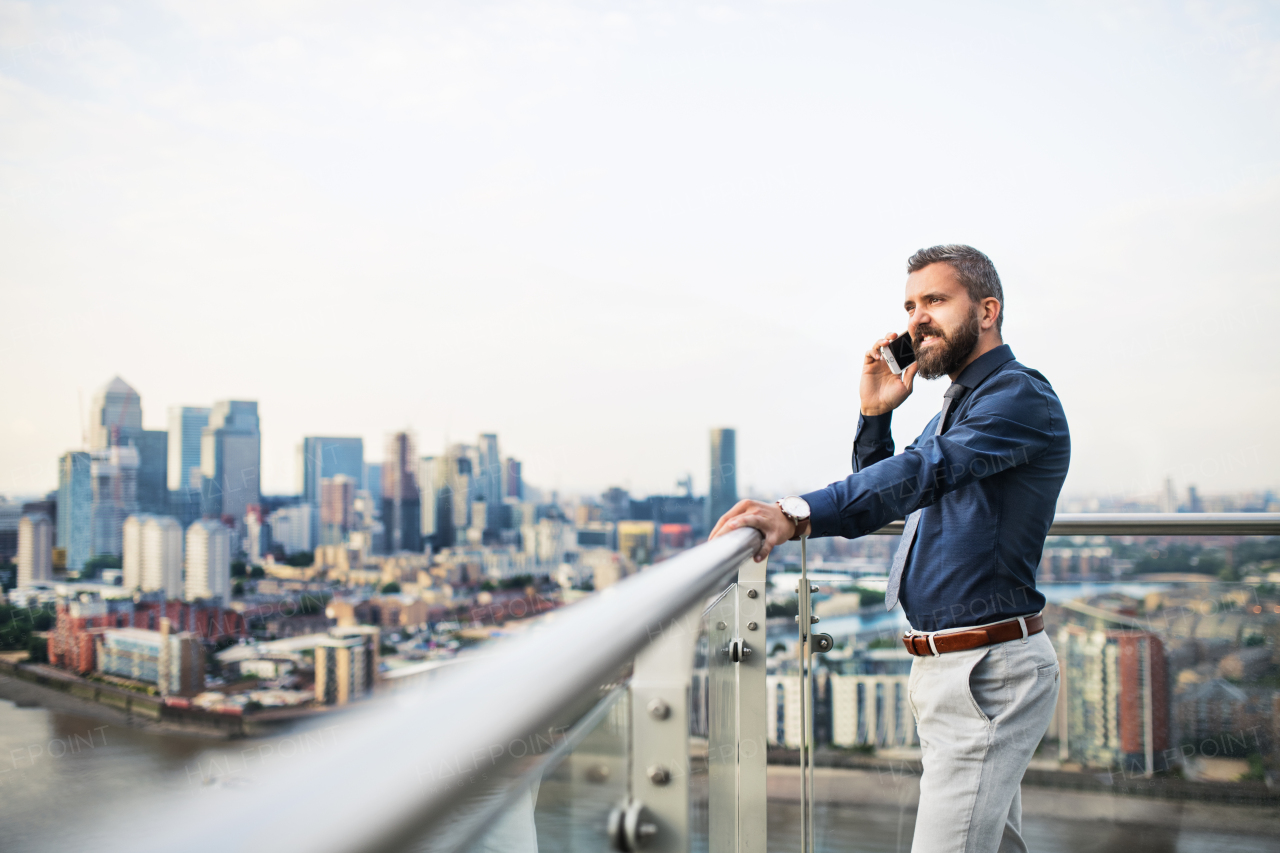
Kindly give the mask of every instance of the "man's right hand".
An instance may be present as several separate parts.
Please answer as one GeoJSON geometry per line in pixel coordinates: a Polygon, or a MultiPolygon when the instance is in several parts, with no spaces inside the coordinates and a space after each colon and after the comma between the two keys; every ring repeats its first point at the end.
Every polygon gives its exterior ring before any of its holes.
{"type": "Polygon", "coordinates": [[[879,349],[898,337],[897,333],[891,332],[875,342],[865,355],[860,385],[861,413],[866,416],[882,415],[900,406],[911,393],[913,381],[918,365],[913,362],[900,376],[891,372],[879,349]]]}

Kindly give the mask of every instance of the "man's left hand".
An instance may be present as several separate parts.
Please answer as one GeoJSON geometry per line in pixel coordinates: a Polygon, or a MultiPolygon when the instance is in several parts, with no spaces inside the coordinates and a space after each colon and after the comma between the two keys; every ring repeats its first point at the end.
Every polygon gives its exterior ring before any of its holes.
{"type": "Polygon", "coordinates": [[[743,527],[749,527],[760,531],[764,536],[764,540],[754,556],[756,562],[763,561],[776,546],[790,539],[795,533],[796,525],[784,515],[780,507],[776,504],[750,500],[742,500],[722,516],[715,526],[709,538],[713,539],[730,531],[743,527]]]}

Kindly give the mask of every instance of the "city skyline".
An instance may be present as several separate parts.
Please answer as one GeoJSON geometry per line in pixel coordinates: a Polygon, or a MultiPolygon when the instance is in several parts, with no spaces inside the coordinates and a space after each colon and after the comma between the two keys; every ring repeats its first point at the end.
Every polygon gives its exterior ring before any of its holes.
{"type": "MultiPolygon", "coordinates": [[[[496,431],[542,488],[594,493],[614,483],[657,494],[688,472],[705,493],[705,429],[732,423],[739,433],[739,490],[772,494],[810,490],[847,474],[860,353],[883,332],[902,329],[903,262],[921,245],[967,241],[991,255],[1005,282],[1007,343],[1055,385],[1071,422],[1074,456],[1066,493],[1159,489],[1166,476],[1209,492],[1274,486],[1280,448],[1255,440],[1280,428],[1279,354],[1246,328],[1244,305],[1265,316],[1280,296],[1273,265],[1257,250],[1280,226],[1280,91],[1273,70],[1280,41],[1270,7],[1071,6],[1021,10],[748,4],[719,12],[670,4],[612,10],[568,2],[523,9],[302,7],[244,12],[139,8],[121,18],[54,4],[5,17],[0,70],[10,88],[0,118],[13,128],[0,169],[0,226],[8,236],[0,265],[13,323],[0,345],[13,369],[0,376],[0,493],[34,493],[52,487],[49,459],[78,446],[93,392],[117,372],[147,398],[144,429],[162,429],[167,408],[239,398],[262,403],[264,488],[291,492],[294,445],[304,435],[360,436],[373,449],[398,430],[413,430],[424,448],[496,431]],[[327,359],[319,348],[336,340],[360,356],[327,359]],[[1231,340],[1232,369],[1211,354],[1231,340]],[[57,320],[56,349],[42,330],[57,320]]],[[[924,383],[894,418],[899,447],[914,438],[938,407],[944,383],[924,383]]]]}

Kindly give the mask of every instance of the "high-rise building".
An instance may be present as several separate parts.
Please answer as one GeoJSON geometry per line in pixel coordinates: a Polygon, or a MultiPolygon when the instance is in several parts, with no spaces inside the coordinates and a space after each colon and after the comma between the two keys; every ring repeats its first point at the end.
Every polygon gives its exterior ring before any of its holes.
{"type": "Polygon", "coordinates": [[[201,468],[201,442],[202,432],[208,425],[211,410],[204,407],[176,406],[170,408],[168,413],[169,455],[167,485],[168,491],[180,493],[198,492],[200,488],[201,468]]]}
{"type": "Polygon", "coordinates": [[[136,496],[141,511],[151,513],[165,513],[168,505],[168,434],[164,430],[143,430],[141,400],[137,392],[119,377],[116,377],[95,395],[93,406],[93,420],[90,426],[90,447],[94,450],[117,446],[131,446],[139,452],[136,479],[136,496]]]}
{"type": "Polygon", "coordinates": [[[135,447],[118,445],[96,449],[90,452],[90,470],[92,489],[90,555],[122,555],[122,533],[125,520],[139,511],[137,498],[138,452],[135,447]]]}
{"type": "Polygon", "coordinates": [[[503,470],[504,480],[502,492],[505,498],[520,501],[524,500],[524,487],[522,477],[522,466],[519,460],[508,457],[505,462],[503,470]]]}
{"type": "Polygon", "coordinates": [[[1061,758],[1096,767],[1121,767],[1127,772],[1150,772],[1166,768],[1165,750],[1170,746],[1170,694],[1168,668],[1161,640],[1154,634],[1136,630],[1093,630],[1070,624],[1059,631],[1057,642],[1062,682],[1059,693],[1058,724],[1061,758]]]}
{"type": "Polygon", "coordinates": [[[51,522],[47,516],[40,514],[21,516],[18,528],[17,568],[17,586],[27,587],[38,581],[49,581],[53,580],[52,550],[53,532],[51,522]]]}
{"type": "Polygon", "coordinates": [[[497,530],[499,526],[501,515],[499,509],[503,503],[503,469],[497,434],[481,434],[477,445],[479,462],[475,486],[478,496],[484,500],[487,506],[485,522],[483,529],[487,534],[497,530]]]}
{"type": "Polygon", "coordinates": [[[166,516],[140,514],[131,516],[126,520],[123,530],[123,584],[126,589],[137,589],[145,592],[162,591],[166,599],[180,599],[183,594],[183,532],[176,519],[166,516]]]}
{"type": "Polygon", "coordinates": [[[363,486],[363,490],[368,492],[374,498],[380,509],[380,504],[382,492],[381,482],[382,466],[380,463],[366,463],[364,467],[363,486]]]}
{"type": "Polygon", "coordinates": [[[347,535],[355,526],[355,517],[354,504],[358,481],[353,477],[342,474],[323,479],[320,484],[320,500],[319,513],[321,530],[320,535],[320,543],[326,545],[338,545],[344,543],[347,535]]]}
{"type": "Polygon", "coordinates": [[[307,503],[278,508],[267,517],[271,530],[272,543],[280,548],[288,555],[312,550],[312,523],[316,510],[307,503]]]}
{"type": "Polygon", "coordinates": [[[736,484],[736,431],[730,428],[718,428],[711,430],[710,453],[711,457],[710,472],[709,529],[726,512],[736,504],[738,499],[736,484]]]}
{"type": "Polygon", "coordinates": [[[435,549],[451,546],[454,542],[443,543],[440,538],[441,522],[441,490],[445,482],[444,457],[422,457],[419,461],[418,473],[421,507],[421,534],[425,542],[430,542],[435,549]]]}
{"type": "Polygon", "coordinates": [[[245,532],[242,548],[249,563],[254,566],[265,557],[270,548],[270,527],[260,505],[254,504],[247,507],[244,520],[245,532]]]}
{"type": "Polygon", "coordinates": [[[0,560],[9,560],[16,557],[18,541],[18,529],[22,512],[22,504],[0,496],[0,560]]]}
{"type": "Polygon", "coordinates": [[[382,498],[382,521],[385,531],[385,547],[388,554],[403,551],[422,552],[421,527],[421,502],[417,479],[417,459],[412,436],[405,431],[393,435],[389,440],[381,474],[382,498]]]}
{"type": "Polygon", "coordinates": [[[230,517],[238,525],[242,524],[246,508],[251,504],[260,504],[260,436],[257,403],[250,401],[221,401],[214,404],[208,426],[202,430],[201,467],[203,478],[203,513],[206,518],[230,517]]]}
{"type": "Polygon", "coordinates": [[[366,659],[365,650],[366,641],[360,636],[326,637],[317,643],[314,660],[316,703],[330,705],[343,705],[366,694],[367,680],[365,670],[366,659]]]}
{"type": "Polygon", "coordinates": [[[94,395],[89,439],[91,449],[100,449],[115,445],[132,444],[129,440],[142,432],[142,411],[140,398],[137,392],[118,375],[94,395]]]}
{"type": "Polygon", "coordinates": [[[303,501],[317,507],[321,504],[321,481],[339,476],[349,477],[356,489],[363,487],[364,470],[363,439],[356,437],[323,437],[313,436],[304,438],[298,449],[298,485],[303,501]]]}
{"type": "Polygon", "coordinates": [[[91,555],[93,491],[90,454],[82,451],[69,451],[59,458],[59,478],[56,547],[65,550],[65,566],[68,571],[80,572],[91,555]]]}
{"type": "Polygon", "coordinates": [[[230,531],[219,520],[203,519],[192,524],[186,533],[185,578],[184,593],[187,600],[220,597],[224,603],[230,600],[231,587],[230,574],[230,531]]]}

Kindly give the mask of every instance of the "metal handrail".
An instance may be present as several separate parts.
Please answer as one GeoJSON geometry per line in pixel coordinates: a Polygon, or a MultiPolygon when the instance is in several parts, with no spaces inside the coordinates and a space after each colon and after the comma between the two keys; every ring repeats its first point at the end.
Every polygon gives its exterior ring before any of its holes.
{"type": "MultiPolygon", "coordinates": [[[[1082,535],[1165,535],[1170,536],[1193,535],[1280,535],[1280,513],[1063,513],[1055,516],[1048,535],[1053,536],[1082,535]]],[[[896,520],[875,532],[880,535],[898,535],[902,533],[904,522],[896,520]]]]}
{"type": "Polygon", "coordinates": [[[483,789],[514,760],[508,747],[563,718],[564,709],[598,697],[599,687],[648,644],[668,630],[697,631],[698,625],[673,624],[673,620],[724,584],[759,545],[760,534],[744,528],[680,554],[543,620],[544,624],[516,638],[501,641],[467,665],[451,668],[421,687],[410,689],[344,718],[337,746],[292,760],[277,773],[264,776],[248,790],[209,789],[174,804],[148,803],[144,832],[138,832],[140,814],[105,835],[106,849],[124,851],[169,850],[173,838],[182,838],[185,852],[307,850],[316,853],[401,850],[444,819],[467,797],[483,789]]]}

